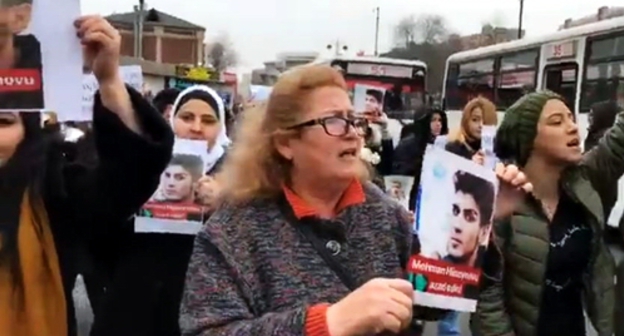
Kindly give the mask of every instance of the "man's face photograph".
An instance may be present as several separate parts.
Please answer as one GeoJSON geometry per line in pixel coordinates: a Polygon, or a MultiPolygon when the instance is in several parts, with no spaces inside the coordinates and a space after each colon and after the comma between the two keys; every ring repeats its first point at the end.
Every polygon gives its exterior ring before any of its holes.
{"type": "Polygon", "coordinates": [[[365,102],[366,112],[380,111],[380,103],[374,95],[368,94],[366,96],[365,102]]]}
{"type": "Polygon", "coordinates": [[[455,200],[452,205],[452,226],[447,245],[447,252],[450,257],[459,261],[468,262],[472,257],[487,236],[487,226],[481,226],[481,216],[478,205],[472,195],[461,192],[455,193],[455,200]]]}

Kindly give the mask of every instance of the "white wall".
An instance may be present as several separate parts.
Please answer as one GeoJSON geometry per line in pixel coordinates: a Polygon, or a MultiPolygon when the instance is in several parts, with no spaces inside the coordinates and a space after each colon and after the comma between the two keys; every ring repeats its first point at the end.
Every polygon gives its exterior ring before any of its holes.
{"type": "Polygon", "coordinates": [[[160,91],[165,88],[165,80],[163,76],[157,76],[143,73],[143,80],[144,84],[148,89],[152,91],[153,94],[157,94],[160,91]]]}

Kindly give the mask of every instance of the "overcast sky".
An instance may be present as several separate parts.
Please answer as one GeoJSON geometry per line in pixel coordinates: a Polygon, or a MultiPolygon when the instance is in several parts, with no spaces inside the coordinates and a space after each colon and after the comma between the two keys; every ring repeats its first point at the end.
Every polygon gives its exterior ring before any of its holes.
{"type": "MultiPolygon", "coordinates": [[[[380,32],[380,51],[385,51],[393,46],[393,27],[403,16],[433,13],[443,15],[452,30],[463,35],[479,32],[482,23],[491,22],[503,26],[516,27],[518,23],[519,0],[481,0],[475,1],[453,0],[203,0],[147,0],[147,7],[160,10],[206,27],[207,40],[224,32],[228,34],[241,57],[241,67],[246,69],[261,66],[262,62],[274,59],[277,53],[287,51],[323,51],[326,45],[338,39],[354,51],[361,50],[372,53],[374,46],[375,16],[373,9],[379,5],[381,9],[380,32]]],[[[530,37],[554,31],[569,17],[575,18],[597,12],[598,7],[602,5],[613,6],[624,5],[623,0],[580,1],[560,0],[525,0],[524,27],[530,37]]],[[[122,0],[81,0],[83,13],[98,13],[102,15],[131,11],[136,1],[122,0]]]]}

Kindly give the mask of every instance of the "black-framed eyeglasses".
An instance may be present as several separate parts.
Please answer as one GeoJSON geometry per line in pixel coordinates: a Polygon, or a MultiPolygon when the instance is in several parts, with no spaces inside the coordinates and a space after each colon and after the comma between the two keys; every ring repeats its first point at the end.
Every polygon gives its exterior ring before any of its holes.
{"type": "Polygon", "coordinates": [[[349,133],[349,128],[353,127],[358,136],[365,136],[368,127],[368,123],[367,119],[360,117],[347,118],[339,116],[329,116],[311,120],[290,127],[287,129],[294,130],[317,125],[321,125],[326,133],[331,136],[340,137],[349,133]]]}

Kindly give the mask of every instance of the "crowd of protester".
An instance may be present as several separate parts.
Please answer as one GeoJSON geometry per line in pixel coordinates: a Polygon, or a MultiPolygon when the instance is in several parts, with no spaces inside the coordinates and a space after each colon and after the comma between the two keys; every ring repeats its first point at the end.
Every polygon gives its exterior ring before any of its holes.
{"type": "Polygon", "coordinates": [[[420,250],[418,238],[411,229],[425,150],[439,136],[448,136],[446,150],[482,165],[481,133],[483,125],[498,125],[494,149],[501,162],[494,169],[500,182],[492,241],[485,254],[477,311],[470,317],[473,336],[587,335],[584,311],[600,336],[621,335],[622,289],[615,287],[616,266],[603,237],[606,219],[617,197],[617,182],[624,172],[624,119],[616,115],[622,110],[614,101],[595,104],[583,154],[578,127],[562,97],[550,91],[529,93],[518,100],[499,122],[494,104],[481,96],[465,105],[459,129],[450,130],[444,109],[427,105],[414,112],[413,122],[405,126],[398,146],[393,145],[384,111],[362,115],[355,113],[343,75],[331,67],[316,65],[298,67],[280,77],[266,102],[251,105],[234,116],[214,90],[206,86],[161,90],[151,101],[123,83],[117,74],[121,35],[101,17],[79,18],[77,28],[87,36],[97,33],[102,38],[83,41],[101,89],[96,93],[92,125],[63,125],[34,113],[0,113],[0,335],[33,336],[90,335],[94,336],[263,335],[297,336],[422,335],[425,322],[438,321],[439,336],[461,335],[458,312],[420,307],[404,274],[410,255],[420,250]],[[210,162],[195,190],[208,218],[197,235],[134,232],[133,216],[157,189],[161,175],[171,160],[175,139],[204,140],[210,162]],[[407,210],[385,195],[382,176],[394,174],[415,177],[407,210]],[[79,273],[89,302],[75,307],[72,293],[79,273]],[[379,158],[369,163],[359,155],[364,148],[379,158]],[[326,247],[330,241],[339,243],[331,254],[326,247]],[[84,317],[88,306],[94,315],[84,317]]]}

